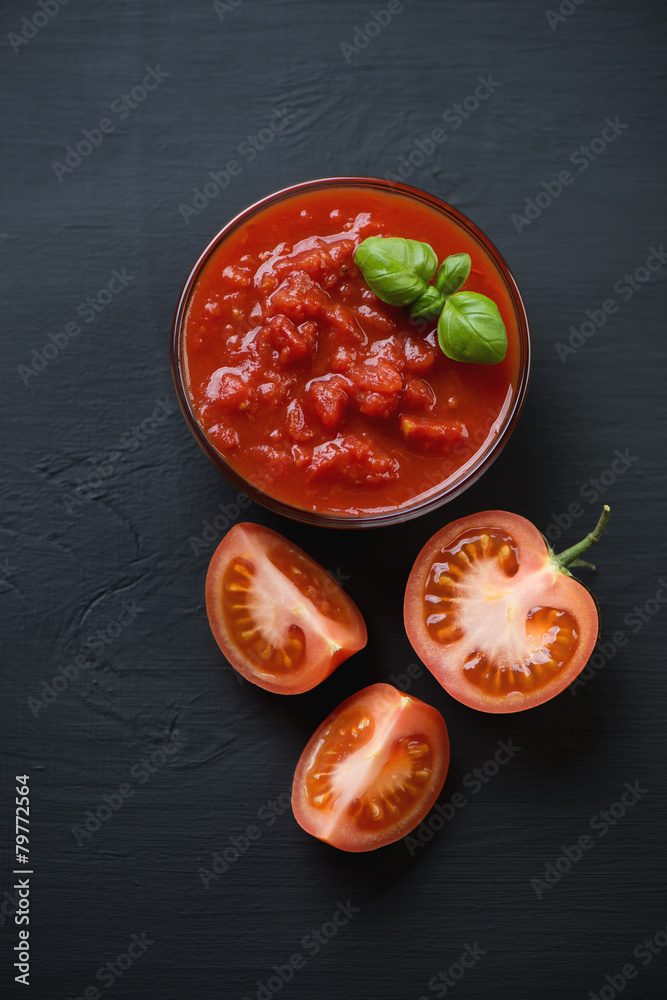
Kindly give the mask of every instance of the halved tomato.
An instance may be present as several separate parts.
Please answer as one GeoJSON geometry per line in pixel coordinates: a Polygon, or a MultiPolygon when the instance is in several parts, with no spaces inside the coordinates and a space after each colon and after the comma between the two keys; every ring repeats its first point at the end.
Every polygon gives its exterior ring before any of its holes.
{"type": "Polygon", "coordinates": [[[404,604],[405,627],[414,650],[445,689],[466,706],[490,713],[517,712],[546,702],[567,687],[584,668],[598,638],[599,624],[597,605],[588,590],[570,575],[567,566],[581,564],[579,556],[601,536],[610,512],[606,506],[597,528],[581,542],[559,556],[553,553],[539,531],[526,518],[503,511],[487,511],[457,520],[436,533],[419,553],[409,577],[404,604]]]}
{"type": "Polygon", "coordinates": [[[445,721],[436,709],[384,683],[376,683],[345,700],[319,727],[307,745],[297,765],[293,784],[292,805],[296,820],[305,831],[337,848],[352,852],[370,851],[394,842],[406,835],[420,823],[436,801],[444,783],[449,763],[449,742],[445,721]]]}
{"type": "Polygon", "coordinates": [[[357,607],[336,581],[313,559],[278,533],[260,525],[246,522],[235,525],[224,537],[212,557],[206,580],[206,603],[209,622],[218,645],[233,667],[249,681],[270,691],[283,694],[296,694],[310,690],[330,674],[342,662],[367,644],[366,626],[357,607]]]}

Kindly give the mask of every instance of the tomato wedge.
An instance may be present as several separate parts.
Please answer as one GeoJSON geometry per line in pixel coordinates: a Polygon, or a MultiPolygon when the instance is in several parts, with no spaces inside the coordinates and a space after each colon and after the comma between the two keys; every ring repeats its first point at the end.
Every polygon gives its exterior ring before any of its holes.
{"type": "Polygon", "coordinates": [[[351,852],[365,852],[390,844],[406,835],[420,823],[434,804],[443,786],[449,765],[449,742],[445,721],[436,709],[384,683],[376,683],[345,700],[319,727],[307,745],[297,765],[293,784],[292,805],[296,820],[305,831],[337,848],[351,852]]]}
{"type": "Polygon", "coordinates": [[[249,681],[269,691],[284,694],[298,694],[312,689],[348,657],[366,645],[367,637],[366,626],[357,607],[336,581],[313,559],[278,533],[257,524],[240,522],[226,534],[213,555],[206,578],[206,605],[209,622],[218,645],[232,666],[249,681]]]}
{"type": "Polygon", "coordinates": [[[457,520],[436,533],[422,549],[409,576],[404,603],[405,628],[413,648],[443,687],[456,699],[472,708],[491,713],[518,712],[546,702],[566,688],[585,667],[599,633],[598,608],[589,591],[569,573],[567,566],[581,564],[578,557],[600,537],[610,514],[606,506],[596,529],[581,542],[557,557],[536,528],[526,518],[503,511],[487,511],[457,520]]]}

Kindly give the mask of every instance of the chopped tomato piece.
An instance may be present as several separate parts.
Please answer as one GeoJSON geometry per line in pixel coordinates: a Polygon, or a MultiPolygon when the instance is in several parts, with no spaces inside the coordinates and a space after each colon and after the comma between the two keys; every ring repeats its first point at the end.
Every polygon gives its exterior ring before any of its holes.
{"type": "Polygon", "coordinates": [[[389,361],[379,356],[367,359],[363,364],[355,366],[350,372],[350,377],[356,389],[374,391],[390,395],[400,392],[403,382],[401,372],[389,361]]]}
{"type": "Polygon", "coordinates": [[[252,281],[252,275],[250,269],[233,265],[229,265],[222,271],[222,277],[235,287],[246,288],[250,286],[252,281]]]}
{"type": "Polygon", "coordinates": [[[297,362],[304,358],[308,351],[308,343],[303,335],[289,318],[283,315],[276,315],[269,320],[266,330],[265,340],[278,350],[280,363],[284,365],[297,362]]]}
{"type": "Polygon", "coordinates": [[[364,304],[358,307],[357,312],[360,318],[362,325],[377,334],[385,336],[392,334],[395,330],[395,321],[371,306],[364,304]]]}
{"type": "Polygon", "coordinates": [[[314,408],[323,426],[330,430],[336,430],[339,426],[345,413],[349,398],[348,394],[349,386],[341,376],[336,375],[331,378],[324,380],[312,382],[309,388],[309,394],[313,400],[314,408]]]}
{"type": "Polygon", "coordinates": [[[283,313],[290,318],[299,322],[310,317],[323,315],[328,299],[327,293],[304,271],[296,270],[291,272],[270,298],[271,304],[274,309],[283,313]]]}
{"type": "Polygon", "coordinates": [[[367,416],[374,417],[387,418],[396,410],[399,400],[399,395],[403,382],[401,373],[391,362],[380,356],[374,356],[350,370],[349,376],[355,389],[354,401],[359,411],[367,416]]]}
{"type": "Polygon", "coordinates": [[[333,372],[340,373],[347,373],[354,366],[357,356],[357,352],[353,347],[340,345],[333,352],[331,363],[331,368],[333,372]]]}
{"type": "Polygon", "coordinates": [[[423,417],[402,414],[400,420],[400,426],[401,432],[407,443],[420,450],[437,454],[445,454],[457,443],[464,441],[468,436],[466,426],[459,422],[446,422],[423,417]]]}
{"type": "Polygon", "coordinates": [[[279,260],[273,265],[273,271],[280,279],[294,270],[303,271],[318,282],[325,282],[325,286],[335,283],[338,277],[346,273],[341,274],[341,269],[352,262],[355,246],[354,240],[342,240],[332,243],[321,241],[318,246],[300,252],[285,259],[279,260]]]}
{"type": "Polygon", "coordinates": [[[366,644],[366,627],[356,606],[338,583],[313,559],[278,533],[257,524],[241,523],[234,526],[222,540],[211,560],[206,582],[206,605],[210,625],[218,645],[232,666],[249,681],[272,692],[284,694],[297,694],[314,688],[343,661],[366,644]]]}
{"type": "Polygon", "coordinates": [[[310,479],[332,478],[352,483],[373,486],[391,481],[398,475],[399,465],[397,460],[380,449],[354,435],[348,435],[314,447],[310,473],[310,479]]]}
{"type": "Polygon", "coordinates": [[[313,317],[327,320],[345,340],[360,343],[364,337],[356,322],[353,311],[341,303],[333,301],[325,290],[303,271],[292,271],[271,297],[271,306],[297,322],[313,317]]]}
{"type": "Polygon", "coordinates": [[[286,428],[288,436],[294,441],[301,442],[311,439],[313,436],[313,431],[308,425],[302,408],[297,400],[292,400],[287,409],[287,415],[286,428]]]}
{"type": "Polygon", "coordinates": [[[296,769],[292,793],[292,804],[296,820],[305,831],[339,849],[354,852],[370,851],[399,840],[419,824],[434,804],[443,787],[449,764],[449,741],[445,721],[435,708],[383,682],[365,688],[342,703],[317,729],[302,754],[296,769]]]}
{"type": "Polygon", "coordinates": [[[367,390],[363,390],[355,394],[354,400],[360,412],[370,417],[387,418],[397,409],[399,401],[398,394],[390,395],[386,395],[382,393],[367,390]]]}
{"type": "Polygon", "coordinates": [[[234,429],[220,424],[214,424],[210,429],[210,433],[217,446],[224,451],[231,451],[238,447],[240,442],[238,434],[234,429]]]}
{"type": "Polygon", "coordinates": [[[209,384],[208,393],[210,399],[215,400],[224,411],[243,411],[249,408],[252,397],[252,393],[250,388],[239,374],[231,372],[217,371],[212,377],[209,384]]]}
{"type": "Polygon", "coordinates": [[[405,356],[405,365],[407,370],[414,373],[421,374],[428,372],[433,367],[436,357],[436,353],[433,347],[425,340],[411,337],[406,339],[404,350],[405,356]]]}
{"type": "Polygon", "coordinates": [[[312,319],[300,324],[298,328],[301,335],[307,343],[308,348],[312,351],[316,345],[317,331],[317,325],[312,319]]]}
{"type": "Polygon", "coordinates": [[[430,411],[435,407],[436,397],[434,391],[426,381],[417,378],[407,379],[401,395],[401,407],[411,410],[423,410],[430,411]]]}
{"type": "Polygon", "coordinates": [[[381,358],[392,364],[392,366],[401,372],[405,369],[405,356],[401,345],[394,335],[381,340],[375,341],[371,346],[369,354],[369,358],[381,358]]]}

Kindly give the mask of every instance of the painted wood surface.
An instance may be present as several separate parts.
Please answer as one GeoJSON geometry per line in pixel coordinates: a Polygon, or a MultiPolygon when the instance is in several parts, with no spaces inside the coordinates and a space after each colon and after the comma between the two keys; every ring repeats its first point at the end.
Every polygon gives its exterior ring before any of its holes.
{"type": "Polygon", "coordinates": [[[3,996],[170,998],[318,998],[574,1000],[593,996],[660,1000],[667,980],[665,873],[665,606],[665,468],[665,12],[651,0],[471,2],[197,2],[5,0],[0,13],[3,84],[2,339],[3,474],[0,555],[3,673],[4,848],[13,852],[13,775],[31,774],[30,993],[14,982],[13,853],[2,871],[3,996]],[[483,479],[447,508],[403,527],[356,534],[298,526],[254,506],[242,516],[283,531],[342,578],[368,620],[369,646],[308,695],[285,700],[238,682],[211,640],[203,604],[203,576],[225,520],[235,521],[235,492],[203,458],[177,410],[169,369],[170,324],[182,284],[201,249],[228,218],[259,197],[298,180],[334,174],[402,175],[451,202],[489,234],[516,274],[531,320],[535,364],[527,406],[507,450],[483,479]],[[400,683],[415,658],[400,622],[405,577],[420,546],[442,523],[476,510],[503,508],[523,514],[565,548],[593,527],[603,501],[612,505],[612,522],[594,557],[604,640],[585,684],[526,714],[492,718],[453,702],[424,669],[409,689],[441,710],[451,731],[452,765],[440,802],[447,817],[422,848],[397,844],[368,856],[344,855],[304,835],[284,806],[295,763],[312,730],[341,699],[374,680],[400,683]],[[602,832],[600,815],[621,798],[626,782],[646,791],[602,832]],[[521,748],[491,779],[474,776],[494,756],[500,739],[521,748]],[[594,846],[568,866],[560,857],[585,834],[594,846]],[[350,917],[328,940],[340,903],[350,917]],[[451,815],[445,806],[458,790],[467,801],[451,815]],[[260,831],[245,850],[247,827],[260,831]],[[226,184],[231,159],[241,167],[226,184]]]}

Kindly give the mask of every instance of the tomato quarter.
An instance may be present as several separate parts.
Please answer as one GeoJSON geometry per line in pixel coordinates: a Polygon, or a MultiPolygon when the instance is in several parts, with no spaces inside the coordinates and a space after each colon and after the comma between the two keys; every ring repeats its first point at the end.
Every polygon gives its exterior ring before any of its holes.
{"type": "Polygon", "coordinates": [[[446,723],[436,709],[383,682],[366,688],[344,701],[319,727],[307,745],[297,765],[293,784],[292,803],[297,822],[305,831],[337,848],[352,852],[365,852],[390,844],[406,835],[420,823],[434,804],[443,786],[449,765],[449,744],[446,723]]]}
{"type": "Polygon", "coordinates": [[[278,533],[254,523],[239,523],[228,532],[213,555],[206,578],[206,603],[209,622],[218,645],[233,667],[252,683],[275,693],[294,694],[309,691],[335,670],[340,663],[367,644],[367,632],[361,613],[336,581],[313,559],[278,533]]]}
{"type": "Polygon", "coordinates": [[[434,535],[418,555],[408,580],[404,606],[405,626],[412,646],[434,676],[453,697],[472,708],[491,713],[517,712],[546,702],[567,687],[584,668],[598,638],[599,622],[597,606],[589,591],[568,572],[567,565],[577,565],[578,556],[598,540],[606,524],[610,510],[606,508],[596,529],[582,542],[558,556],[553,553],[537,529],[523,517],[503,511],[487,511],[455,521],[434,535]]]}

